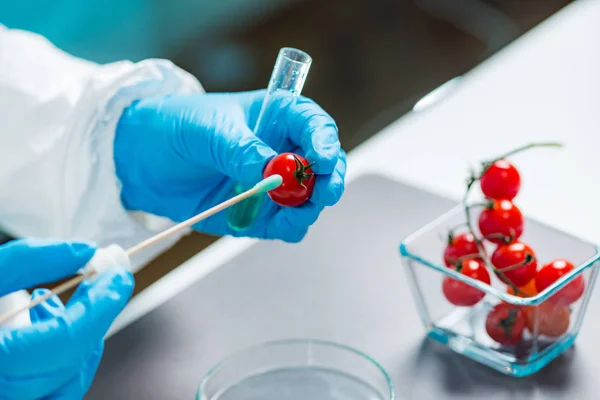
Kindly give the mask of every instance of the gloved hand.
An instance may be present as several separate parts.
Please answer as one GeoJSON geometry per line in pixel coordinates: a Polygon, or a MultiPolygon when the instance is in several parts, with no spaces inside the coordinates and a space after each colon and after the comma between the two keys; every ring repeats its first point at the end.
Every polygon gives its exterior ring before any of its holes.
{"type": "MultiPolygon", "coordinates": [[[[133,278],[126,269],[114,268],[91,282],[85,281],[78,288],[65,307],[56,296],[30,310],[32,325],[21,328],[0,327],[0,399],[81,399],[88,390],[98,367],[103,350],[103,339],[113,320],[124,307],[133,290],[133,278]]],[[[0,295],[46,282],[54,281],[74,273],[94,256],[95,249],[84,243],[70,243],[47,240],[19,240],[0,246],[0,295]]],[[[33,298],[46,294],[46,290],[35,290],[33,298]]]]}
{"type": "MultiPolygon", "coordinates": [[[[259,215],[253,226],[240,234],[267,239],[280,239],[290,242],[300,241],[325,207],[334,205],[343,193],[346,168],[346,157],[340,146],[335,121],[311,100],[300,96],[295,103],[284,97],[274,101],[260,125],[269,127],[255,136],[253,131],[266,91],[258,91],[229,94],[208,94],[147,99],[136,102],[124,111],[117,127],[114,149],[116,172],[122,184],[122,201],[127,209],[143,211],[180,222],[232,196],[233,184],[238,181],[248,188],[261,180],[264,165],[277,154],[272,147],[281,151],[295,151],[314,163],[313,170],[317,176],[314,192],[308,202],[298,207],[280,207],[266,197],[259,215]]],[[[240,236],[226,225],[226,213],[222,212],[198,224],[195,228],[210,234],[240,236]]]]}

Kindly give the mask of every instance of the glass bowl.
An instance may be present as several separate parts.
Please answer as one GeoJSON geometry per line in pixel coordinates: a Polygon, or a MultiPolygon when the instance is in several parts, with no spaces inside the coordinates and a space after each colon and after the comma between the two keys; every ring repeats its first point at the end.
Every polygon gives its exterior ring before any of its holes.
{"type": "Polygon", "coordinates": [[[197,400],[339,400],[393,400],[395,396],[392,382],[385,370],[376,362],[365,354],[343,345],[313,339],[296,339],[271,342],[251,347],[232,355],[210,370],[199,385],[197,400]]]}
{"type": "MultiPolygon", "coordinates": [[[[529,245],[536,254],[538,268],[548,262],[561,258],[571,261],[575,268],[546,289],[532,297],[519,297],[508,293],[507,287],[489,267],[491,285],[472,279],[444,265],[443,255],[449,231],[454,227],[465,226],[467,221],[463,206],[458,206],[407,237],[400,245],[400,251],[416,305],[428,336],[455,351],[476,361],[509,375],[520,377],[535,373],[572,346],[580,330],[598,272],[599,250],[597,246],[531,219],[526,219],[524,232],[520,240],[529,245]],[[522,312],[524,327],[519,342],[514,344],[498,343],[490,337],[486,328],[486,322],[491,311],[498,303],[508,303],[509,309],[515,311],[513,317],[522,312]],[[448,301],[442,292],[442,281],[450,277],[483,292],[483,297],[477,304],[467,307],[456,306],[448,301]],[[581,275],[585,283],[585,289],[577,301],[569,305],[557,305],[552,296],[581,275]]],[[[475,227],[479,212],[473,209],[470,214],[475,227]]],[[[487,254],[491,256],[494,247],[486,247],[487,254]]],[[[481,235],[475,228],[475,234],[481,235]]],[[[508,325],[514,327],[514,321],[508,325]]]]}

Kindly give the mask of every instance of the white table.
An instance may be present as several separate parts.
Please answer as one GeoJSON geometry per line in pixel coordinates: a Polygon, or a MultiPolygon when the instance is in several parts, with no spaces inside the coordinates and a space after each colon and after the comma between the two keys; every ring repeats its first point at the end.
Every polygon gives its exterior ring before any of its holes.
{"type": "MultiPolygon", "coordinates": [[[[600,208],[597,201],[600,197],[600,163],[596,162],[597,150],[600,146],[600,76],[600,0],[578,0],[463,77],[458,85],[441,101],[426,109],[406,115],[349,154],[348,182],[365,173],[376,172],[457,199],[462,195],[467,170],[470,165],[529,142],[558,141],[565,143],[565,149],[537,149],[513,158],[523,174],[523,188],[517,202],[526,214],[594,242],[600,242],[600,208]]],[[[110,335],[145,314],[252,245],[254,240],[223,238],[149,287],[132,300],[113,326],[110,335]]]]}

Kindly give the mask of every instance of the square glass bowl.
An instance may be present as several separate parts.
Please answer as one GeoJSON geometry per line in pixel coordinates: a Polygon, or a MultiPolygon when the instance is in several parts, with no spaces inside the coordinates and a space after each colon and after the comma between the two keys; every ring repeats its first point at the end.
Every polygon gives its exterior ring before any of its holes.
{"type": "MultiPolygon", "coordinates": [[[[567,259],[576,267],[543,291],[532,297],[519,297],[509,294],[506,285],[488,268],[491,279],[491,285],[472,279],[445,266],[443,256],[449,231],[467,223],[463,205],[456,207],[409,236],[401,243],[400,250],[416,305],[428,336],[459,353],[505,374],[520,377],[530,375],[540,370],[572,345],[580,329],[598,272],[599,250],[597,246],[530,219],[526,219],[524,232],[519,240],[529,245],[536,254],[538,268],[555,259],[567,259]],[[512,304],[525,314],[527,322],[521,340],[516,344],[501,344],[493,340],[486,331],[486,320],[493,307],[502,302],[512,304]],[[453,306],[445,297],[442,290],[442,282],[448,276],[484,292],[484,298],[472,307],[453,306]],[[579,276],[585,280],[585,289],[581,297],[574,303],[568,306],[556,306],[551,297],[579,276]]],[[[473,208],[470,213],[476,235],[479,211],[473,208]]],[[[491,257],[494,247],[486,245],[487,254],[491,257]]]]}

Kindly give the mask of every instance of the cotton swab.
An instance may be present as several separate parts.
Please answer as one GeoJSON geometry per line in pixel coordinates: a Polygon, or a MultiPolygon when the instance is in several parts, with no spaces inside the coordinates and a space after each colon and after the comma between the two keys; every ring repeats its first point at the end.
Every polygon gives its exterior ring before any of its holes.
{"type": "MultiPolygon", "coordinates": [[[[215,206],[153,236],[137,244],[126,250],[127,255],[131,256],[191,226],[252,196],[274,190],[282,184],[282,177],[279,175],[272,175],[257,183],[254,187],[215,206]]],[[[59,295],[77,286],[83,281],[96,275],[96,271],[92,270],[83,274],[77,276],[57,286],[50,292],[34,300],[21,308],[12,311],[0,317],[0,326],[22,312],[26,311],[40,304],[49,299],[54,295],[59,295]]]]}

